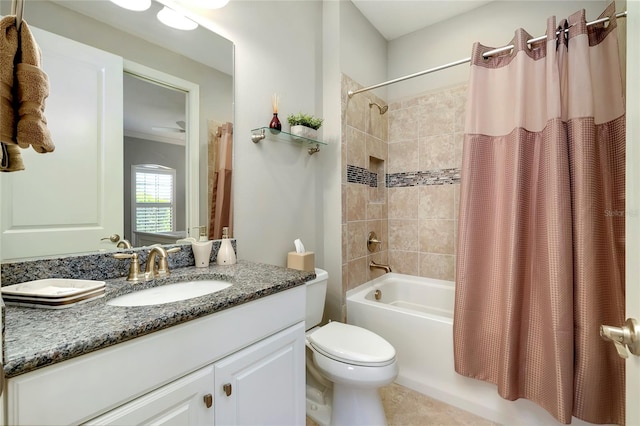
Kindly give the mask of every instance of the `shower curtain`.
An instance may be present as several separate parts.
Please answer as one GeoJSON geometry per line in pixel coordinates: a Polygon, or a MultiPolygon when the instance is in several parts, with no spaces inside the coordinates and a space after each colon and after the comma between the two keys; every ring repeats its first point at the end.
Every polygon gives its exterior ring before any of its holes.
{"type": "Polygon", "coordinates": [[[499,395],[509,400],[525,398],[536,402],[562,423],[571,423],[571,415],[593,423],[624,423],[624,360],[617,355],[614,345],[599,338],[600,324],[621,325],[624,321],[624,226],[625,120],[614,3],[601,16],[611,17],[610,23],[587,26],[583,10],[556,25],[556,17],[548,18],[546,40],[528,47],[527,40],[534,38],[521,29],[516,31],[513,52],[484,59],[482,54],[492,49],[476,43],[473,50],[463,152],[454,326],[455,369],[459,374],[496,384],[499,395]]]}
{"type": "Polygon", "coordinates": [[[233,223],[231,182],[232,174],[233,128],[232,123],[226,123],[218,127],[214,123],[210,122],[209,137],[209,205],[210,209],[209,228],[209,239],[221,239],[223,227],[229,227],[229,236],[233,238],[233,223]],[[217,129],[212,133],[212,127],[217,129]]]}

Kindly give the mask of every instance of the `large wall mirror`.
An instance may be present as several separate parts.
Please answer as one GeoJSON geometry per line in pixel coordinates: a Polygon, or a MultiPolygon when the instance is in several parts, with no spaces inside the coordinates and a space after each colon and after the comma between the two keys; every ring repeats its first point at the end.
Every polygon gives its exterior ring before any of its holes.
{"type": "MultiPolygon", "coordinates": [[[[202,27],[189,31],[174,30],[157,21],[156,14],[164,6],[156,1],[148,11],[136,12],[121,8],[107,0],[81,1],[31,0],[25,3],[24,16],[42,49],[44,68],[58,62],[69,69],[61,76],[50,75],[52,86],[45,111],[57,150],[43,156],[30,150],[22,150],[26,171],[2,174],[2,260],[18,259],[116,249],[117,242],[110,238],[114,233],[137,246],[173,242],[211,224],[212,156],[210,150],[221,129],[233,129],[233,43],[202,27]],[[137,204],[135,195],[145,184],[158,190],[159,203],[152,206],[137,204]],[[171,186],[172,212],[167,219],[162,203],[168,198],[161,192],[171,186]],[[81,131],[100,140],[108,132],[110,137],[97,147],[87,143],[81,131]],[[146,219],[149,223],[172,222],[172,229],[144,228],[146,219]],[[98,79],[89,85],[90,90],[78,88],[85,75],[98,79]],[[97,109],[98,121],[90,114],[87,119],[81,112],[97,109]],[[95,50],[106,53],[106,58],[93,60],[95,50]],[[61,118],[49,110],[60,108],[67,112],[61,118]],[[123,93],[116,93],[107,86],[113,83],[123,93]],[[112,110],[119,110],[120,117],[106,116],[112,110]],[[78,53],[72,58],[62,58],[71,51],[78,53]],[[108,226],[108,218],[118,218],[108,226]]],[[[0,13],[9,14],[8,3],[3,1],[0,13]]]]}

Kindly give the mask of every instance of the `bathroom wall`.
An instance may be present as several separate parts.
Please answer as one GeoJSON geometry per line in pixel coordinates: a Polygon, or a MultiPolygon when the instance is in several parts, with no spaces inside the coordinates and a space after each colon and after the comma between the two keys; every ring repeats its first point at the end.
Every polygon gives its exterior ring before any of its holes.
{"type": "Polygon", "coordinates": [[[394,271],[406,274],[448,280],[455,280],[455,253],[460,174],[466,93],[466,85],[459,85],[392,102],[389,109],[389,161],[387,182],[389,203],[389,258],[394,271]]]}
{"type": "MultiPolygon", "coordinates": [[[[338,18],[340,23],[340,38],[339,42],[340,60],[340,65],[342,72],[348,75],[354,80],[366,86],[375,84],[387,80],[388,44],[386,40],[361,13],[351,1],[340,1],[340,13],[338,18]]],[[[371,91],[382,99],[387,99],[387,86],[371,91]]]]}
{"type": "MultiPolygon", "coordinates": [[[[388,78],[391,79],[410,74],[470,57],[473,43],[478,41],[485,45],[499,47],[509,44],[517,28],[522,27],[534,37],[545,34],[547,17],[554,15],[558,17],[557,22],[580,9],[585,9],[588,20],[596,19],[609,2],[604,0],[572,1],[527,1],[494,1],[469,12],[403,36],[389,42],[388,49],[388,78]]],[[[388,86],[388,94],[390,101],[415,96],[427,92],[466,82],[468,78],[469,64],[465,64],[388,86]]]]}
{"type": "MultiPolygon", "coordinates": [[[[368,267],[371,261],[384,264],[389,264],[388,199],[388,192],[385,185],[385,179],[389,163],[388,159],[389,119],[388,113],[382,114],[376,105],[370,106],[370,101],[385,106],[385,101],[369,92],[349,98],[345,97],[342,105],[343,117],[342,144],[344,153],[342,171],[342,242],[343,288],[344,292],[382,274],[384,270],[368,267]],[[368,234],[373,231],[381,242],[371,253],[367,247],[368,234]]],[[[343,73],[342,86],[343,93],[363,87],[343,73]]]]}
{"type": "MultiPolygon", "coordinates": [[[[300,237],[308,248],[316,252],[316,265],[328,270],[330,276],[326,312],[326,318],[340,319],[343,315],[344,295],[343,281],[342,218],[341,212],[344,146],[341,142],[342,128],[341,104],[344,94],[341,88],[341,71],[352,71],[367,84],[386,79],[386,42],[349,1],[268,1],[232,1],[222,10],[211,12],[208,16],[212,28],[235,43],[236,99],[234,170],[236,236],[239,242],[239,258],[280,265],[284,265],[286,252],[293,249],[293,239],[300,237]],[[265,140],[256,145],[249,141],[250,130],[268,123],[271,116],[270,97],[275,91],[282,96],[280,119],[286,129],[286,113],[304,111],[325,117],[320,137],[327,143],[318,154],[309,157],[305,150],[295,146],[265,140]],[[259,21],[253,21],[253,16],[260,16],[259,21]]],[[[361,111],[363,116],[370,111],[367,104],[361,111]]]]}
{"type": "Polygon", "coordinates": [[[316,262],[320,267],[324,263],[318,232],[322,219],[323,200],[319,195],[319,160],[330,148],[321,147],[320,153],[309,156],[305,147],[295,143],[266,139],[256,144],[250,142],[251,129],[267,126],[272,117],[271,96],[277,92],[280,97],[279,117],[285,131],[289,126],[285,120],[289,113],[303,112],[322,115],[322,2],[276,1],[231,1],[225,8],[209,12],[208,18],[217,32],[235,42],[235,101],[234,146],[234,207],[235,235],[239,243],[239,258],[249,260],[284,266],[287,252],[294,250],[293,241],[300,237],[308,249],[316,252],[316,262]]]}
{"type": "MultiPolygon", "coordinates": [[[[342,143],[347,156],[343,166],[343,268],[346,272],[343,285],[345,291],[382,274],[382,270],[368,267],[370,261],[392,265],[393,272],[450,280],[454,279],[457,206],[458,200],[466,86],[460,85],[391,103],[386,114],[380,115],[377,107],[369,108],[369,102],[385,103],[370,92],[355,96],[343,103],[344,121],[342,143]],[[368,252],[365,242],[370,231],[375,231],[382,243],[374,253],[368,252]]],[[[347,75],[343,75],[343,92],[363,87],[347,75]]]]}
{"type": "Polygon", "coordinates": [[[341,202],[340,217],[341,236],[338,254],[342,274],[340,282],[330,283],[331,298],[326,311],[327,317],[339,320],[346,318],[344,292],[373,277],[382,274],[381,269],[370,270],[368,266],[370,259],[380,263],[387,263],[388,259],[386,218],[387,214],[386,193],[383,180],[386,166],[387,154],[387,114],[381,116],[377,107],[369,108],[370,100],[386,106],[386,87],[349,98],[346,91],[386,80],[387,42],[350,1],[340,2],[339,14],[335,17],[339,22],[340,33],[337,45],[340,53],[338,73],[330,76],[336,79],[336,88],[339,93],[337,109],[340,113],[341,157],[338,172],[341,202]],[[373,230],[383,242],[374,254],[367,252],[367,234],[373,230]]]}

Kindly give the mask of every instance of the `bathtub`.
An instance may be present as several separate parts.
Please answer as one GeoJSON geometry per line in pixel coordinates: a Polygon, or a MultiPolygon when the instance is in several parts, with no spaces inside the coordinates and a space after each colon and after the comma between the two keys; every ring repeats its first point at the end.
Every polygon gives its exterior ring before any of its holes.
{"type": "MultiPolygon", "coordinates": [[[[454,282],[389,273],[347,292],[347,322],[370,330],[383,337],[396,348],[399,370],[397,383],[433,398],[498,423],[523,425],[560,424],[542,408],[527,400],[507,401],[498,396],[495,385],[461,376],[454,372],[453,351],[453,330],[454,282]],[[378,290],[379,301],[375,299],[378,290]]],[[[571,425],[587,425],[589,424],[573,417],[571,425]]]]}

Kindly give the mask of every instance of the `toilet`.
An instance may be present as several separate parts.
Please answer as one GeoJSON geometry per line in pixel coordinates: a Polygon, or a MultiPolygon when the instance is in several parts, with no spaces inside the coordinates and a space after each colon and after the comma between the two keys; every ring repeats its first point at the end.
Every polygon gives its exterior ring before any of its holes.
{"type": "Polygon", "coordinates": [[[386,419],[378,391],[379,387],[389,384],[397,377],[398,369],[395,348],[380,336],[363,328],[338,322],[330,322],[323,326],[318,327],[322,320],[328,279],[328,272],[315,268],[317,278],[306,283],[306,294],[307,398],[307,415],[321,426],[358,425],[386,425],[386,419]]]}

